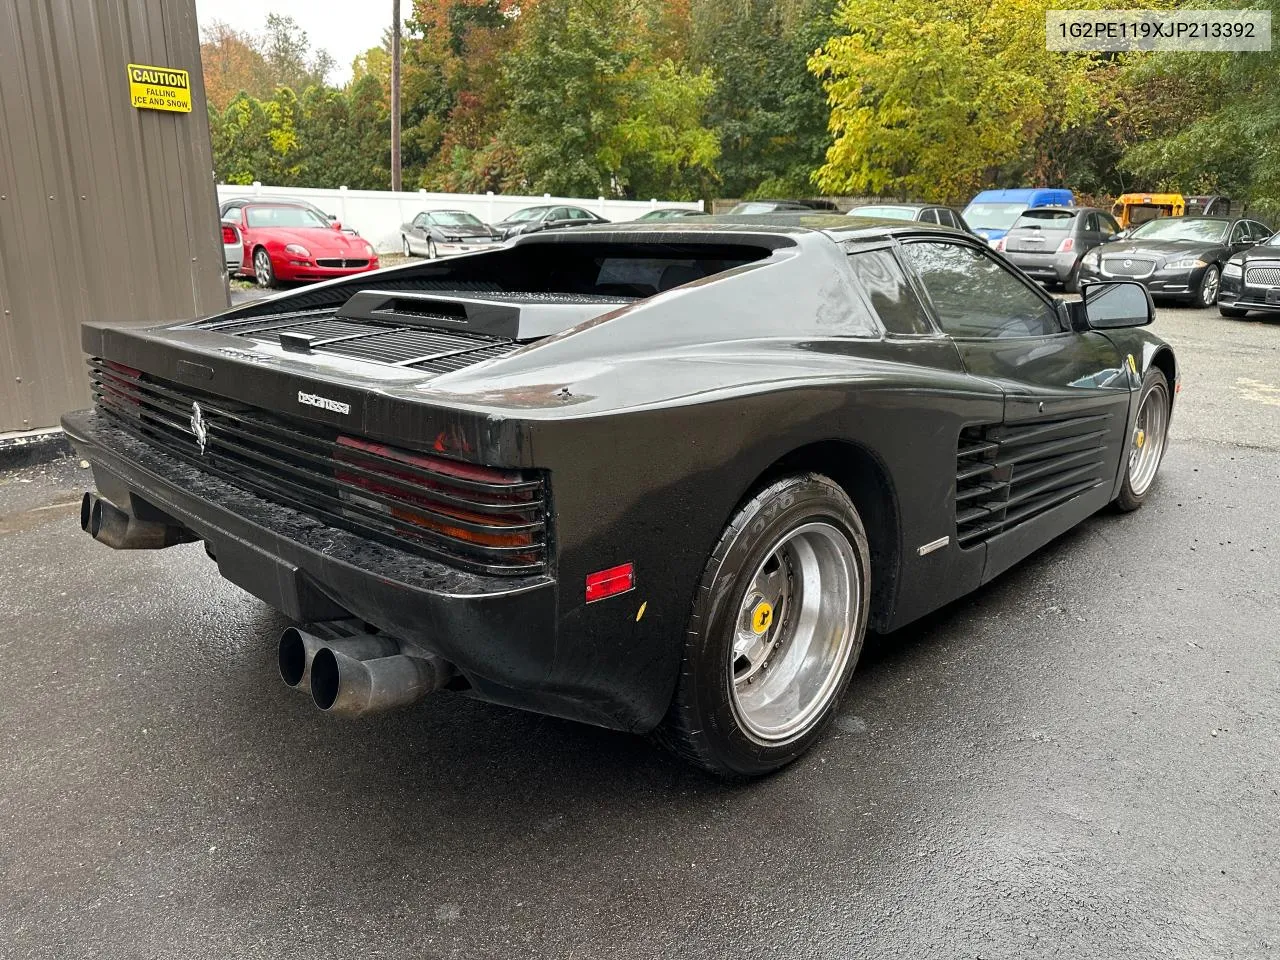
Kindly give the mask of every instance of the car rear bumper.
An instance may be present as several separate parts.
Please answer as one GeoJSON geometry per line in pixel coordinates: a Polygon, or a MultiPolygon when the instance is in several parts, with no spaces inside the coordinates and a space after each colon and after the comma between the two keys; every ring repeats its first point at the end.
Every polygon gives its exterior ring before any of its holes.
{"type": "Polygon", "coordinates": [[[1010,252],[1006,251],[1005,256],[1026,273],[1038,281],[1049,283],[1066,283],[1074,270],[1077,262],[1076,254],[1039,253],[1018,251],[1010,252]]]}
{"type": "Polygon", "coordinates": [[[619,708],[598,693],[592,698],[549,688],[553,669],[575,669],[569,648],[557,647],[556,582],[549,576],[514,578],[470,574],[324,524],[299,510],[265,499],[185,462],[172,459],[90,409],[64,415],[62,427],[81,456],[90,462],[99,493],[109,501],[144,518],[175,522],[205,541],[223,576],[295,620],[307,622],[354,616],[397,638],[408,640],[451,661],[482,699],[606,726],[626,727],[619,708]]]}

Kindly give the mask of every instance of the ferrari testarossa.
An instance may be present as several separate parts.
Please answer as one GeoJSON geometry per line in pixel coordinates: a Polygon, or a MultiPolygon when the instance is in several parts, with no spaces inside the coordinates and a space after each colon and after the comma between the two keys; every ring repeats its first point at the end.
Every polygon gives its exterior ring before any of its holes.
{"type": "Polygon", "coordinates": [[[1090,284],[1080,302],[1057,302],[985,244],[957,231],[908,222],[802,214],[599,226],[534,234],[500,249],[330,282],[189,322],[142,329],[90,324],[83,329],[96,407],[64,417],[65,431],[92,466],[98,493],[84,495],[82,526],[113,548],[154,548],[199,539],[225,576],[298,622],[280,638],[281,675],[331,713],[353,715],[409,704],[442,687],[503,704],[634,732],[648,732],[701,767],[727,777],[763,775],[801,755],[833,717],[868,630],[892,631],[974,589],[1106,505],[1135,510],[1148,495],[1162,457],[1179,378],[1172,349],[1142,328],[1154,318],[1149,295],[1133,281],[1090,284]]]}

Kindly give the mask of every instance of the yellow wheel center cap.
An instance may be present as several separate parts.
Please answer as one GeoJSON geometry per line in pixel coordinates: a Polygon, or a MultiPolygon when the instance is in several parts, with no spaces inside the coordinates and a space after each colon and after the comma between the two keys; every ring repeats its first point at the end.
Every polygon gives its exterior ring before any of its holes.
{"type": "Polygon", "coordinates": [[[1140,429],[1139,429],[1136,434],[1135,440],[1136,446],[1140,449],[1145,445],[1145,431],[1140,429]]]}
{"type": "Polygon", "coordinates": [[[765,601],[761,601],[754,609],[752,615],[752,629],[756,635],[762,635],[768,630],[772,623],[773,619],[773,609],[772,605],[765,601]]]}

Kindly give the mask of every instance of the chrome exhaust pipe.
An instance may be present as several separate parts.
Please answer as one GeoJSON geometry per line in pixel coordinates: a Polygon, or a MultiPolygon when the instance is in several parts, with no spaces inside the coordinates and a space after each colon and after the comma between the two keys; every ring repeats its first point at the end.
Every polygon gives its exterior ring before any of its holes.
{"type": "Polygon", "coordinates": [[[195,536],[180,526],[142,520],[105,500],[86,492],[81,505],[81,526],[96,540],[114,549],[159,549],[194,540],[195,536]]]}
{"type": "Polygon", "coordinates": [[[289,627],[281,633],[278,649],[278,660],[281,679],[290,687],[306,693],[311,693],[311,669],[316,654],[327,645],[336,645],[349,655],[356,657],[380,657],[399,652],[399,643],[385,636],[369,633],[359,620],[341,620],[311,624],[304,627],[289,627]]]}
{"type": "Polygon", "coordinates": [[[392,641],[395,652],[362,657],[350,646],[327,644],[316,652],[311,666],[310,681],[313,700],[320,709],[331,714],[350,717],[386,711],[415,703],[446,684],[454,672],[451,664],[436,655],[400,652],[400,645],[392,641]]]}

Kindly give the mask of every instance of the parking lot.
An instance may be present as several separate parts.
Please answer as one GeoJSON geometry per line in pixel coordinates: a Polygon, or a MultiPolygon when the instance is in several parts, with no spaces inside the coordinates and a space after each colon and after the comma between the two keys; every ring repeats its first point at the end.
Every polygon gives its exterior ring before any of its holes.
{"type": "Polygon", "coordinates": [[[1137,514],[1099,514],[982,590],[903,632],[871,641],[832,734],[802,760],[768,781],[728,788],[686,768],[643,740],[440,694],[413,711],[356,723],[328,719],[278,681],[274,650],[284,619],[220,577],[198,543],[152,552],[111,552],[81,533],[74,517],[90,476],[73,460],[0,475],[0,586],[10,611],[0,645],[5,680],[0,715],[0,957],[246,958],[314,955],[423,958],[958,957],[1259,957],[1280,954],[1280,580],[1275,498],[1280,469],[1280,321],[1232,322],[1213,312],[1161,307],[1155,329],[1178,348],[1184,379],[1169,452],[1152,498],[1137,514]]]}

